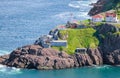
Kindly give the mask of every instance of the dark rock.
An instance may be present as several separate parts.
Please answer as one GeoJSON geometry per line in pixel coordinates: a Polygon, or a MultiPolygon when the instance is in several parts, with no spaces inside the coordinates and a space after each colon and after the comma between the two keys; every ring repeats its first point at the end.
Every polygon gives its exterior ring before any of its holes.
{"type": "Polygon", "coordinates": [[[104,56],[104,62],[105,64],[114,65],[120,65],[120,49],[118,50],[116,50],[105,55],[104,56]]]}
{"type": "Polygon", "coordinates": [[[96,49],[88,49],[88,52],[87,52],[91,59],[92,59],[93,63],[93,64],[98,65],[102,65],[103,64],[102,53],[100,50],[96,49]]]}
{"type": "Polygon", "coordinates": [[[119,29],[118,27],[108,24],[105,24],[96,28],[97,32],[98,33],[104,35],[104,38],[101,40],[99,41],[101,42],[100,46],[102,53],[103,60],[103,64],[116,65],[120,65],[120,37],[119,33],[117,35],[117,32],[119,32],[119,29]]]}
{"type": "Polygon", "coordinates": [[[95,6],[89,11],[88,15],[92,16],[102,12],[104,10],[104,6],[107,2],[108,1],[110,0],[98,0],[96,4],[95,2],[95,6]]]}
{"type": "Polygon", "coordinates": [[[82,54],[78,53],[76,54],[75,55],[75,56],[80,67],[81,66],[92,66],[93,65],[93,61],[91,59],[88,54],[82,54]]]}
{"type": "Polygon", "coordinates": [[[10,57],[3,62],[5,63],[1,63],[7,65],[11,67],[23,68],[34,69],[56,69],[69,68],[74,67],[74,61],[71,56],[64,52],[60,52],[56,50],[48,48],[43,48],[38,45],[27,45],[29,46],[25,46],[13,51],[10,55],[10,57]]]}
{"type": "MultiPolygon", "coordinates": [[[[76,53],[75,56],[77,61],[79,65],[80,66],[86,66],[99,65],[103,64],[103,61],[101,52],[97,49],[88,49],[86,53],[76,53]]],[[[76,65],[77,65],[77,64],[76,63],[76,65]]]]}
{"type": "Polygon", "coordinates": [[[94,64],[98,65],[100,64],[102,60],[101,61],[101,56],[98,50],[94,50],[90,49],[88,52],[90,53],[82,54],[78,53],[74,55],[68,55],[68,54],[64,52],[60,52],[56,50],[49,48],[43,48],[38,45],[26,45],[28,46],[24,46],[13,51],[10,55],[10,56],[4,59],[2,58],[3,56],[0,58],[0,63],[11,67],[23,68],[34,69],[59,69],[68,68],[77,67],[86,66],[90,66],[94,64]],[[93,61],[94,59],[95,61],[95,62],[93,61]],[[90,55],[91,53],[91,57],[90,55]]]}
{"type": "Polygon", "coordinates": [[[5,60],[9,58],[9,55],[2,55],[4,56],[0,56],[0,64],[2,64],[5,60]]]}

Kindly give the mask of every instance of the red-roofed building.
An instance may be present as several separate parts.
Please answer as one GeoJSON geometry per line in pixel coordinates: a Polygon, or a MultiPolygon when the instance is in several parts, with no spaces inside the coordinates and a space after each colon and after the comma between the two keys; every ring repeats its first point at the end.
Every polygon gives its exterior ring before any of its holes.
{"type": "Polygon", "coordinates": [[[95,22],[102,22],[104,19],[105,18],[101,15],[100,14],[92,16],[92,21],[95,22]]]}
{"type": "Polygon", "coordinates": [[[66,26],[62,25],[59,25],[57,28],[57,29],[62,30],[66,29],[66,26]]]}
{"type": "Polygon", "coordinates": [[[117,22],[118,21],[117,16],[117,14],[115,13],[106,13],[106,19],[105,17],[106,21],[107,22],[117,22]]]}

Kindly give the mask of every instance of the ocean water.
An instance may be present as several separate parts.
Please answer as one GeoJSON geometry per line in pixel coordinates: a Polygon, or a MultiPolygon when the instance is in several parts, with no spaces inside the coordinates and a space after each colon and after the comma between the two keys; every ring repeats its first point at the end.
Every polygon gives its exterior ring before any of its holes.
{"type": "MultiPolygon", "coordinates": [[[[34,43],[35,40],[41,35],[47,34],[50,30],[60,24],[65,24],[66,22],[71,20],[71,13],[73,18],[74,16],[74,20],[82,20],[90,18],[87,14],[91,7],[91,6],[88,5],[92,2],[96,2],[96,0],[0,0],[0,55],[8,54],[9,53],[16,48],[21,46],[34,43]]],[[[105,66],[86,67],[80,68],[65,69],[59,70],[33,70],[21,69],[12,67],[12,68],[1,65],[0,66],[0,78],[120,78],[120,67],[114,67],[105,65],[105,66]]]]}

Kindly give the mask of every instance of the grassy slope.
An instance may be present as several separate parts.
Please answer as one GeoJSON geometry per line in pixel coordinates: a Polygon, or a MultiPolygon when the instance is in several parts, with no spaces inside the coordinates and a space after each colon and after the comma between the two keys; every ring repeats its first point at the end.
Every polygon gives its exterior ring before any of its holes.
{"type": "Polygon", "coordinates": [[[118,9],[116,9],[117,14],[119,19],[120,19],[120,2],[118,3],[117,4],[118,9]]]}
{"type": "Polygon", "coordinates": [[[86,28],[84,29],[75,29],[61,30],[60,33],[62,35],[68,34],[68,39],[67,37],[68,44],[67,48],[63,48],[63,50],[64,50],[70,54],[73,54],[75,49],[78,48],[86,48],[90,47],[91,48],[95,48],[99,45],[99,41],[98,40],[94,35],[94,33],[97,31],[92,28],[86,28]]]}

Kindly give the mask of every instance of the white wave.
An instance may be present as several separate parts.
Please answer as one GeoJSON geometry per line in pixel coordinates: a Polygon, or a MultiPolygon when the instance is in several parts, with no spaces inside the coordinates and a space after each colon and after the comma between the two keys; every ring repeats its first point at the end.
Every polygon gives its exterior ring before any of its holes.
{"type": "Polygon", "coordinates": [[[72,17],[73,19],[74,18],[76,20],[81,20],[90,19],[90,15],[89,17],[88,13],[92,6],[88,5],[94,2],[94,3],[98,0],[90,0],[92,1],[88,0],[84,0],[86,1],[72,1],[67,5],[74,8],[77,8],[79,10],[77,12],[73,11],[75,12],[64,12],[57,14],[53,17],[55,17],[55,19],[59,19],[61,21],[70,21],[72,17]],[[72,13],[72,16],[71,15],[72,13]]]}
{"type": "MultiPolygon", "coordinates": [[[[18,74],[22,73],[20,69],[18,68],[10,67],[6,67],[8,66],[2,65],[0,63],[0,73],[9,74],[18,74]]],[[[8,51],[0,50],[0,55],[5,55],[11,53],[8,51]]]]}
{"type": "Polygon", "coordinates": [[[3,66],[5,65],[0,65],[0,73],[9,74],[21,74],[22,73],[20,68],[11,67],[3,66]]]}
{"type": "Polygon", "coordinates": [[[106,65],[102,66],[95,66],[95,68],[100,69],[109,69],[110,65],[106,65]]]}
{"type": "Polygon", "coordinates": [[[91,0],[91,3],[95,3],[99,0],[91,0]]]}
{"type": "Polygon", "coordinates": [[[63,13],[56,14],[55,17],[61,18],[65,18],[72,17],[69,15],[73,13],[69,12],[61,12],[63,13]]]}
{"type": "Polygon", "coordinates": [[[1,50],[0,51],[0,56],[3,55],[9,54],[10,52],[9,51],[1,50]]]}
{"type": "Polygon", "coordinates": [[[77,8],[84,9],[86,7],[89,8],[94,7],[89,5],[92,3],[96,3],[98,1],[96,0],[90,0],[86,1],[72,1],[67,5],[74,8],[77,8]],[[83,8],[83,7],[84,7],[84,8],[83,8]]]}
{"type": "Polygon", "coordinates": [[[63,12],[59,14],[56,14],[54,17],[54,18],[59,20],[66,21],[79,20],[83,20],[91,18],[87,15],[89,13],[82,11],[84,12],[63,12]],[[72,13],[72,17],[71,15],[72,13]]]}
{"type": "Polygon", "coordinates": [[[80,5],[77,5],[70,3],[67,5],[74,8],[80,8],[80,5]]]}

